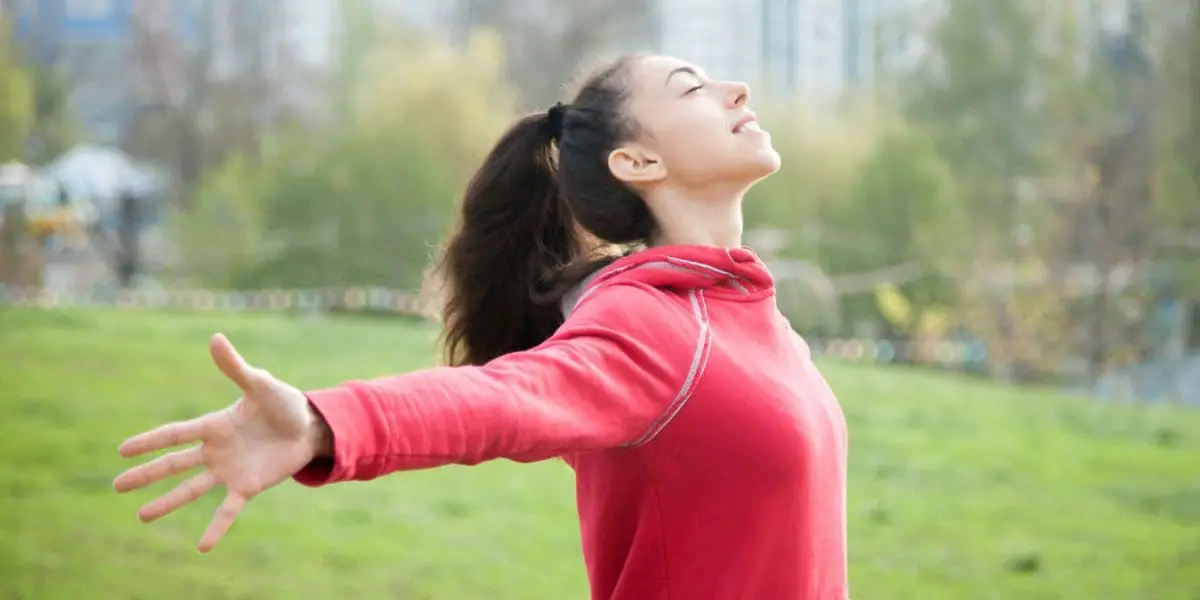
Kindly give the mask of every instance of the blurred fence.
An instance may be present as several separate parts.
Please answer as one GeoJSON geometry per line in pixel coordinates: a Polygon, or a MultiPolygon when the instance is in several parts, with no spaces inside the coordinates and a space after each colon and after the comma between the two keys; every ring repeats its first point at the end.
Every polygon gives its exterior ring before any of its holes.
{"type": "MultiPolygon", "coordinates": [[[[285,290],[227,291],[200,289],[101,289],[67,292],[0,284],[0,307],[53,310],[61,309],[100,308],[124,310],[208,312],[255,312],[306,315],[353,313],[431,319],[433,315],[421,295],[405,291],[375,287],[323,288],[285,290]]],[[[989,374],[993,359],[986,343],[973,340],[912,340],[863,337],[831,337],[805,336],[814,356],[846,363],[882,365],[916,365],[943,371],[971,374],[989,374]]],[[[1159,360],[1108,370],[1092,383],[1067,385],[1067,391],[1116,400],[1130,400],[1148,403],[1167,402],[1200,407],[1200,356],[1175,360],[1159,360]]]]}
{"type": "Polygon", "coordinates": [[[48,309],[71,308],[111,308],[137,310],[244,311],[317,313],[326,312],[372,312],[419,318],[425,317],[419,297],[410,293],[380,288],[329,288],[294,290],[218,291],[200,289],[120,289],[77,291],[56,291],[36,288],[0,285],[0,306],[29,307],[48,309]]]}

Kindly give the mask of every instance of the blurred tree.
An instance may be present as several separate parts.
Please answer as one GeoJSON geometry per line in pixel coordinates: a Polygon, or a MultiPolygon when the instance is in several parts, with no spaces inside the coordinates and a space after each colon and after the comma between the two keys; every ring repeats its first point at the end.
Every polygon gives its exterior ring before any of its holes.
{"type": "Polygon", "coordinates": [[[34,81],[24,64],[11,40],[7,23],[0,15],[0,162],[24,159],[30,138],[36,123],[37,111],[34,81]]]}
{"type": "Polygon", "coordinates": [[[195,268],[189,274],[210,285],[304,287],[375,285],[415,289],[420,283],[431,252],[450,219],[452,207],[468,176],[512,117],[514,95],[504,80],[503,53],[495,36],[480,35],[459,51],[435,43],[401,40],[385,44],[363,60],[361,84],[346,100],[350,112],[339,130],[318,135],[297,129],[271,137],[259,165],[233,161],[204,183],[195,208],[180,217],[186,255],[195,268]],[[233,244],[214,246],[212,234],[226,227],[236,227],[233,244]]]}
{"type": "Polygon", "coordinates": [[[1170,3],[1175,10],[1157,15],[1161,30],[1166,32],[1163,51],[1163,75],[1160,79],[1162,90],[1157,110],[1162,161],[1158,165],[1156,218],[1162,226],[1158,241],[1158,257],[1166,263],[1170,277],[1177,281],[1175,292],[1200,301],[1200,0],[1170,3]]]}
{"type": "Polygon", "coordinates": [[[745,203],[746,228],[780,230],[787,242],[781,256],[811,260],[841,283],[843,326],[854,326],[881,321],[872,293],[882,284],[895,283],[911,296],[917,312],[945,307],[956,294],[947,287],[947,277],[968,272],[970,232],[966,210],[952,172],[927,133],[900,118],[894,111],[868,103],[834,113],[784,106],[769,106],[760,112],[785,163],[780,172],[755,187],[745,203]]]}
{"type": "Polygon", "coordinates": [[[832,244],[835,250],[843,240],[828,237],[824,221],[827,216],[850,197],[860,167],[872,151],[883,118],[869,113],[833,114],[803,109],[791,104],[761,106],[758,110],[765,127],[771,132],[773,144],[781,156],[784,165],[779,172],[754,187],[746,200],[744,210],[747,229],[768,228],[787,231],[788,245],[783,250],[784,255],[821,262],[823,243],[832,244]]]}
{"type": "Polygon", "coordinates": [[[138,103],[134,121],[121,144],[132,154],[172,165],[183,186],[181,197],[189,200],[206,171],[237,152],[246,160],[258,161],[265,137],[278,128],[289,124],[319,121],[325,93],[316,91],[321,75],[295,61],[295,36],[286,35],[292,5],[274,0],[243,0],[236,2],[201,0],[191,5],[196,8],[194,30],[184,33],[172,20],[171,4],[153,0],[134,0],[132,15],[134,32],[133,57],[136,68],[131,78],[136,87],[138,103]]]}
{"type": "Polygon", "coordinates": [[[1016,181],[1042,171],[1044,155],[1039,154],[1049,120],[1045,111],[1047,51],[1042,23],[1047,9],[1037,0],[954,0],[931,31],[929,48],[915,72],[906,77],[900,93],[908,116],[933,132],[935,141],[963,186],[963,201],[970,204],[977,239],[1007,247],[1017,224],[1016,181]]]}
{"type": "Polygon", "coordinates": [[[1155,162],[1153,109],[1157,72],[1146,46],[1145,23],[1140,3],[1128,3],[1123,26],[1113,31],[1096,27],[1091,43],[1081,45],[1087,68],[1058,73],[1059,115],[1063,120],[1054,131],[1059,160],[1056,181],[1074,180],[1073,189],[1067,190],[1067,210],[1060,215],[1065,217],[1046,231],[1066,243],[1047,256],[1060,280],[1064,275],[1078,280],[1071,296],[1081,297],[1080,307],[1071,314],[1071,325],[1078,333],[1076,352],[1085,358],[1089,376],[1096,378],[1113,365],[1114,356],[1132,357],[1144,352],[1142,338],[1130,336],[1119,306],[1128,303],[1128,295],[1150,269],[1153,207],[1156,201],[1150,184],[1155,162]]]}
{"type": "Polygon", "coordinates": [[[31,72],[33,82],[35,102],[35,122],[31,135],[28,159],[34,163],[43,163],[61,155],[77,143],[81,137],[81,127],[71,112],[68,102],[70,90],[63,76],[59,73],[49,69],[37,68],[31,72]]]}
{"type": "Polygon", "coordinates": [[[204,172],[202,122],[205,99],[210,88],[213,57],[212,27],[214,16],[214,3],[208,0],[197,3],[199,22],[196,44],[188,46],[180,39],[172,17],[171,4],[149,0],[133,0],[130,16],[133,38],[131,49],[133,67],[127,75],[136,91],[136,101],[132,121],[121,142],[122,147],[135,156],[154,159],[170,166],[186,189],[182,197],[191,198],[189,193],[204,172]]]}
{"type": "Polygon", "coordinates": [[[311,238],[325,246],[294,243],[295,253],[281,257],[274,266],[275,272],[301,276],[314,259],[327,266],[321,281],[344,284],[367,284],[417,288],[431,251],[448,224],[455,200],[473,170],[512,118],[515,97],[505,79],[504,57],[498,37],[480,33],[458,51],[438,43],[400,40],[381,46],[364,65],[371,75],[354,96],[351,120],[342,139],[314,170],[312,180],[279,197],[288,201],[271,205],[271,231],[288,239],[311,238]]]}
{"type": "Polygon", "coordinates": [[[174,209],[168,226],[182,249],[181,261],[173,267],[177,276],[189,282],[221,289],[236,288],[247,279],[248,273],[265,260],[278,245],[264,238],[263,219],[267,197],[272,191],[273,179],[279,176],[277,165],[267,164],[252,165],[243,155],[235,154],[219,167],[207,174],[187,207],[174,209]]]}
{"type": "Polygon", "coordinates": [[[451,47],[434,41],[403,39],[385,42],[364,63],[371,76],[363,79],[353,96],[348,129],[366,135],[402,135],[420,141],[423,154],[444,162],[463,178],[471,173],[505,128],[514,118],[517,96],[505,74],[506,56],[501,38],[491,33],[478,32],[460,47],[451,47]]]}
{"type": "Polygon", "coordinates": [[[541,107],[563,97],[563,85],[591,60],[618,50],[640,49],[649,45],[656,15],[655,3],[642,0],[575,0],[568,2],[553,0],[462,0],[457,7],[461,29],[465,32],[481,27],[495,30],[501,34],[508,58],[507,70],[524,104],[541,107]]]}
{"type": "Polygon", "coordinates": [[[338,64],[331,79],[333,84],[333,101],[335,120],[340,123],[353,115],[354,99],[371,75],[368,69],[368,63],[383,43],[406,39],[415,41],[424,38],[427,34],[412,30],[406,22],[395,23],[382,19],[377,9],[363,0],[339,0],[337,6],[343,34],[339,36],[338,55],[338,64]]]}
{"type": "Polygon", "coordinates": [[[1028,360],[1061,364],[1070,348],[1047,341],[1061,340],[1084,323],[1091,323],[1092,334],[1082,336],[1085,352],[1097,357],[1108,346],[1100,324],[1113,307],[1107,298],[1113,273],[1122,265],[1144,259],[1147,235],[1144,216],[1151,204],[1145,182],[1152,156],[1147,141],[1146,96],[1137,92],[1150,88],[1145,59],[1133,37],[1107,38],[1094,18],[1098,5],[1092,2],[1051,4],[1027,0],[997,3],[986,0],[955,0],[933,30],[931,47],[917,73],[902,85],[905,107],[914,120],[928,127],[954,171],[970,210],[977,274],[963,291],[972,328],[992,341],[1002,370],[1028,371],[1028,360]],[[1087,272],[1100,278],[1089,293],[1095,298],[1093,310],[1080,312],[1049,309],[1064,302],[1062,282],[1087,272]],[[1051,346],[1062,352],[1051,359],[1044,355],[1051,346]],[[1062,317],[1052,323],[1045,316],[1052,314],[1062,317]]]}
{"type": "Polygon", "coordinates": [[[69,87],[61,73],[32,64],[21,50],[12,42],[10,25],[0,15],[0,111],[5,115],[0,130],[0,160],[20,159],[36,164],[50,160],[70,148],[79,139],[79,126],[72,116],[68,105],[69,87]]]}
{"type": "Polygon", "coordinates": [[[843,315],[848,320],[876,318],[878,314],[872,293],[879,285],[895,283],[908,299],[916,313],[954,306],[956,290],[952,282],[955,277],[970,276],[970,263],[963,261],[970,241],[967,208],[961,200],[951,171],[927,135],[916,129],[896,125],[885,133],[862,167],[846,201],[833,208],[827,222],[833,232],[850,240],[870,240],[855,251],[843,247],[824,252],[822,264],[832,276],[875,272],[880,274],[877,281],[863,283],[860,293],[843,297],[843,315]],[[899,270],[893,268],[909,264],[916,268],[899,270]],[[904,273],[901,279],[888,273],[904,273]]]}

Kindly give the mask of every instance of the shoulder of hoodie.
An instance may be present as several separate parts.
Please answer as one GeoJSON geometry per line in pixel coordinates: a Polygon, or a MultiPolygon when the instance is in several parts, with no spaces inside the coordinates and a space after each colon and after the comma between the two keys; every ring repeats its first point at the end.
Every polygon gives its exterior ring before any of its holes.
{"type": "Polygon", "coordinates": [[[641,339],[656,344],[695,344],[698,332],[705,324],[706,314],[702,292],[662,289],[637,281],[618,280],[598,283],[586,293],[572,309],[554,338],[568,339],[593,332],[610,332],[641,339]]]}

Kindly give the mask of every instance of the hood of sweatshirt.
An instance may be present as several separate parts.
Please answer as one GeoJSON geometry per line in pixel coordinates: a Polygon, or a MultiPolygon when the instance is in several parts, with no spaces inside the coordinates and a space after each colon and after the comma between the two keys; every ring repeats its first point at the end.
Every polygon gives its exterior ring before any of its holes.
{"type": "Polygon", "coordinates": [[[753,250],[744,247],[728,248],[707,246],[675,245],[655,247],[636,252],[618,260],[591,276],[563,300],[562,308],[564,315],[568,314],[593,291],[604,285],[619,282],[636,282],[658,288],[679,291],[702,289],[713,295],[750,299],[754,299],[774,293],[774,281],[766,266],[753,250]]]}

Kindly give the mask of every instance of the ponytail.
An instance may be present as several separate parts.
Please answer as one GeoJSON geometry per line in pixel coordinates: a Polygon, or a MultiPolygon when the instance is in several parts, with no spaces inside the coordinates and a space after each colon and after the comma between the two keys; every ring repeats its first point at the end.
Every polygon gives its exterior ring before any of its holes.
{"type": "Polygon", "coordinates": [[[578,243],[577,231],[560,194],[553,147],[562,127],[562,105],[546,112],[524,117],[506,131],[470,181],[463,198],[459,226],[447,244],[436,270],[444,290],[442,346],[446,362],[451,365],[482,364],[504,354],[534,347],[550,337],[564,321],[558,304],[563,286],[555,277],[573,260],[578,243]]]}
{"type": "Polygon", "coordinates": [[[548,111],[522,118],[505,132],[471,180],[464,196],[457,230],[448,241],[433,274],[441,293],[443,325],[442,342],[445,360],[449,365],[483,364],[502,355],[532,348],[547,340],[563,323],[560,301],[592,273],[617,259],[620,251],[644,246],[657,226],[643,198],[615,178],[605,159],[621,142],[635,138],[639,130],[625,109],[629,68],[641,55],[626,55],[602,66],[585,79],[568,108],[559,103],[548,111]]]}

